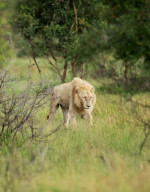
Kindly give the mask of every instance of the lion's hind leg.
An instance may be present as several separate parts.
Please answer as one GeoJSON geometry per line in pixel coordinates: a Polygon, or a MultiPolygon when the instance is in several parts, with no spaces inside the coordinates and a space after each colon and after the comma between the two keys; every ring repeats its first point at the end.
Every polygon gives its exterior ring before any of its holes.
{"type": "Polygon", "coordinates": [[[57,100],[53,99],[55,100],[51,99],[50,107],[49,111],[49,115],[47,117],[49,124],[51,122],[56,112],[59,107],[58,100],[56,99],[57,100]]]}

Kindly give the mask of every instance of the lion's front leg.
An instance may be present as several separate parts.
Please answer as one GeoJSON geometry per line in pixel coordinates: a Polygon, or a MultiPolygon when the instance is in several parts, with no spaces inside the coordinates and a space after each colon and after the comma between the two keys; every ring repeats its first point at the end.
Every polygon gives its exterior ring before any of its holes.
{"type": "Polygon", "coordinates": [[[76,123],[75,115],[75,111],[73,110],[72,103],[70,101],[69,112],[70,120],[72,125],[75,125],[76,123]]]}
{"type": "Polygon", "coordinates": [[[67,129],[68,128],[69,122],[70,120],[71,122],[71,124],[74,125],[76,124],[75,114],[68,110],[64,112],[64,125],[67,129]]]}
{"type": "Polygon", "coordinates": [[[68,127],[70,118],[69,110],[61,106],[63,112],[64,122],[63,123],[65,127],[68,127]]]}
{"type": "Polygon", "coordinates": [[[64,125],[67,129],[68,128],[70,117],[69,111],[67,109],[67,111],[64,118],[64,125]]]}
{"type": "Polygon", "coordinates": [[[93,118],[91,114],[91,112],[85,112],[87,113],[83,113],[81,116],[82,119],[89,120],[91,126],[92,124],[93,126],[93,118]]]}
{"type": "Polygon", "coordinates": [[[70,120],[72,125],[76,125],[76,123],[75,114],[71,112],[70,115],[70,120]]]}
{"type": "Polygon", "coordinates": [[[89,121],[91,126],[93,126],[93,118],[90,112],[89,117],[89,121]]]}

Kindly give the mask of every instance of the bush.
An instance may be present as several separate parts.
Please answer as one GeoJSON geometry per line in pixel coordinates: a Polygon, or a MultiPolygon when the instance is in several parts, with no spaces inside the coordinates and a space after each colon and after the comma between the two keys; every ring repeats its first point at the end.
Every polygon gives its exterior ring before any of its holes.
{"type": "Polygon", "coordinates": [[[16,79],[12,76],[9,75],[8,71],[4,71],[0,73],[0,139],[1,146],[4,142],[7,146],[7,144],[17,138],[17,134],[18,135],[22,136],[18,138],[22,141],[22,142],[28,138],[33,138],[31,139],[38,137],[41,132],[41,130],[37,125],[35,119],[35,115],[49,100],[49,95],[51,90],[45,83],[41,83],[33,86],[32,82],[28,83],[27,87],[18,94],[16,92],[14,88],[14,84],[16,88],[16,79]]]}

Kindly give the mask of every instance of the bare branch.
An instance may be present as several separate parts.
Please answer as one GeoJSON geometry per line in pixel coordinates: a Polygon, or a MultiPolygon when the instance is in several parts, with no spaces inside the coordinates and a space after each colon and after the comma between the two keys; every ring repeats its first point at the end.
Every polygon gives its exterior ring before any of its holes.
{"type": "Polygon", "coordinates": [[[37,68],[40,75],[41,75],[41,71],[37,62],[36,59],[35,53],[33,47],[32,49],[32,53],[33,59],[37,68]]]}
{"type": "Polygon", "coordinates": [[[22,136],[23,140],[31,135],[33,139],[34,138],[41,133],[40,128],[36,125],[36,121],[33,121],[35,114],[49,101],[49,97],[51,90],[51,88],[45,88],[47,87],[46,82],[40,83],[35,85],[30,82],[25,89],[19,95],[14,92],[14,89],[10,89],[11,86],[12,88],[12,79],[8,74],[8,72],[4,73],[3,71],[3,75],[1,72],[0,75],[0,85],[1,83],[0,92],[0,136],[1,138],[0,143],[4,142],[7,138],[5,132],[13,140],[14,140],[19,132],[22,136]],[[28,130],[29,128],[31,132],[26,131],[28,130]],[[35,131],[36,129],[36,133],[34,133],[35,131]]]}

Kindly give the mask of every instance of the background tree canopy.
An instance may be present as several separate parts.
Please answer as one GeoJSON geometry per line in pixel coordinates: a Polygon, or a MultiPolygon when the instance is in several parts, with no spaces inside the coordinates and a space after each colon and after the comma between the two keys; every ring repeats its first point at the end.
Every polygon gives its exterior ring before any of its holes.
{"type": "MultiPolygon", "coordinates": [[[[75,0],[67,1],[54,1],[50,0],[46,1],[32,0],[30,1],[25,0],[17,2],[17,9],[18,13],[15,19],[15,23],[19,30],[28,41],[33,50],[37,56],[44,56],[46,57],[50,55],[56,60],[55,52],[57,51],[57,54],[61,55],[68,60],[73,61],[73,70],[75,70],[76,60],[78,57],[78,49],[80,40],[80,36],[82,40],[82,34],[90,34],[94,30],[103,30],[103,19],[104,5],[97,0],[91,1],[84,0],[74,1],[75,0]]],[[[88,50],[84,49],[86,54],[88,54],[88,50]]],[[[62,81],[64,79],[61,77],[62,81]]],[[[57,70],[58,73],[58,67],[57,70]]]]}
{"type": "Polygon", "coordinates": [[[126,61],[130,61],[134,63],[138,58],[144,57],[146,62],[144,63],[150,62],[150,48],[149,44],[150,32],[150,5],[149,1],[145,0],[146,1],[140,0],[135,0],[130,2],[128,0],[124,1],[113,1],[109,4],[110,8],[110,12],[112,16],[112,18],[110,22],[111,24],[108,35],[110,45],[115,49],[116,55],[118,58],[123,59],[126,63],[126,61]]]}
{"type": "MultiPolygon", "coordinates": [[[[150,48],[149,44],[150,34],[150,4],[148,0],[134,0],[131,2],[128,0],[123,1],[119,0],[110,1],[104,0],[101,1],[97,0],[92,1],[86,0],[80,0],[76,1],[72,0],[68,1],[63,0],[59,1],[48,0],[46,1],[33,0],[29,1],[27,0],[17,1],[17,14],[15,17],[15,24],[24,37],[29,43],[36,56],[47,56],[51,55],[55,60],[56,58],[55,54],[63,56],[68,61],[73,61],[72,67],[74,71],[76,66],[80,66],[85,62],[93,59],[99,52],[106,51],[110,51],[115,53],[116,58],[123,60],[124,64],[128,62],[133,65],[138,59],[142,58],[146,59],[142,66],[149,68],[150,54],[150,48]]],[[[63,75],[59,74],[63,82],[63,75]]],[[[59,71],[56,65],[56,71],[59,71]]],[[[66,69],[65,64],[64,65],[64,69],[66,69]]]]}
{"type": "Polygon", "coordinates": [[[101,6],[98,0],[90,1],[83,0],[81,1],[54,1],[50,0],[46,1],[33,0],[29,1],[28,0],[24,0],[18,2],[17,6],[18,14],[16,18],[16,23],[19,29],[28,40],[31,41],[40,47],[44,49],[44,54],[49,54],[51,49],[55,49],[61,51],[62,54],[66,55],[71,44],[74,43],[77,38],[76,36],[82,33],[86,30],[90,31],[92,28],[97,27],[97,28],[101,25],[99,14],[101,6]]]}

